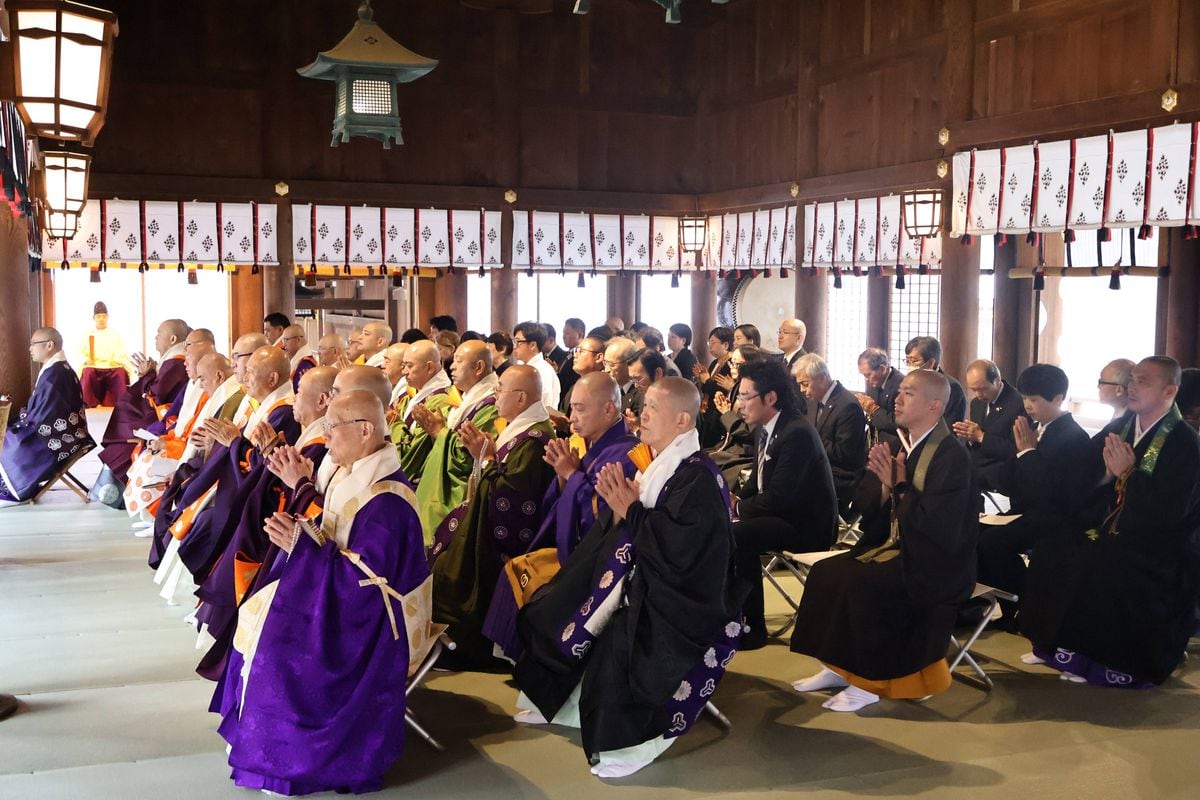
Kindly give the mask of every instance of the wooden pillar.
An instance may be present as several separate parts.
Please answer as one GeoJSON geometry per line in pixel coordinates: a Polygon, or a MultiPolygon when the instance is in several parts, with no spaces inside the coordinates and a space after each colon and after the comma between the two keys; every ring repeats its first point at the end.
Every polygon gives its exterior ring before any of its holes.
{"type": "Polygon", "coordinates": [[[939,340],[942,346],[942,367],[948,374],[961,378],[965,375],[967,365],[976,358],[978,334],[979,276],[979,245],[963,245],[958,239],[944,235],[942,245],[942,266],[940,298],[940,321],[939,340]]]}
{"type": "Polygon", "coordinates": [[[892,278],[887,276],[876,277],[868,277],[867,306],[868,319],[867,324],[867,338],[868,346],[878,347],[890,353],[890,302],[892,278]]]}
{"type": "MultiPolygon", "coordinates": [[[[249,268],[240,268],[237,273],[229,277],[231,287],[230,298],[231,302],[230,325],[230,333],[233,340],[246,333],[261,332],[265,314],[263,302],[264,298],[264,273],[253,274],[249,268]]],[[[222,349],[222,343],[218,343],[218,349],[222,349]]],[[[232,342],[225,345],[232,346],[232,342]]]]}
{"type": "Polygon", "coordinates": [[[291,202],[285,199],[277,199],[275,203],[277,210],[277,227],[278,265],[262,267],[263,281],[263,307],[266,313],[278,311],[291,318],[295,316],[296,301],[293,256],[291,249],[292,235],[291,202]]]}
{"type": "MultiPolygon", "coordinates": [[[[1184,241],[1182,228],[1161,229],[1165,239],[1170,236],[1169,248],[1165,240],[1162,245],[1170,254],[1169,277],[1160,281],[1160,296],[1165,293],[1165,315],[1160,313],[1158,321],[1161,339],[1156,345],[1156,351],[1175,358],[1184,366],[1196,366],[1200,356],[1200,240],[1184,241]]],[[[1165,251],[1160,258],[1160,264],[1168,264],[1165,251]]]]}
{"type": "Polygon", "coordinates": [[[1017,267],[1029,268],[1037,263],[1037,249],[1011,236],[1006,244],[995,250],[995,288],[993,334],[993,359],[1003,374],[1014,378],[1035,360],[1034,327],[1038,319],[1035,310],[1036,299],[1031,278],[1013,279],[1008,274],[1010,270],[1017,267]]]}
{"type": "MultiPolygon", "coordinates": [[[[468,276],[461,270],[457,270],[452,275],[442,271],[433,281],[433,315],[451,315],[458,324],[460,332],[467,330],[467,282],[468,276]]],[[[422,327],[428,323],[428,319],[420,319],[417,324],[422,327]]]]}
{"type": "Polygon", "coordinates": [[[616,315],[622,319],[627,327],[633,324],[638,318],[637,285],[637,279],[635,275],[628,273],[623,274],[613,274],[608,281],[608,316],[616,315]]]}
{"type": "Polygon", "coordinates": [[[804,270],[797,270],[795,277],[794,300],[794,315],[805,323],[807,332],[804,347],[805,351],[824,354],[827,346],[826,333],[828,310],[828,281],[825,273],[821,271],[815,276],[804,270]]]}
{"type": "MultiPolygon", "coordinates": [[[[691,325],[693,333],[691,349],[701,363],[707,364],[709,359],[707,348],[707,339],[709,331],[716,326],[716,294],[717,278],[713,272],[699,271],[692,275],[691,292],[692,318],[691,325]]],[[[664,336],[668,333],[664,331],[664,336]]]]}
{"type": "Polygon", "coordinates": [[[8,212],[0,215],[0,293],[4,298],[4,311],[0,315],[0,390],[11,398],[10,422],[14,420],[20,408],[27,402],[32,389],[34,371],[29,355],[30,335],[39,321],[35,309],[39,300],[31,288],[32,280],[38,279],[29,272],[26,219],[16,219],[8,212]]]}
{"type": "MultiPolygon", "coordinates": [[[[504,190],[517,188],[520,181],[520,133],[519,104],[517,95],[520,76],[519,53],[519,35],[516,12],[511,9],[498,9],[492,14],[495,46],[493,53],[493,87],[495,115],[491,133],[494,149],[493,162],[497,181],[504,190]]],[[[501,210],[501,258],[504,266],[491,271],[492,317],[492,331],[511,332],[517,323],[517,277],[511,263],[513,236],[512,205],[506,203],[501,210]]]]}

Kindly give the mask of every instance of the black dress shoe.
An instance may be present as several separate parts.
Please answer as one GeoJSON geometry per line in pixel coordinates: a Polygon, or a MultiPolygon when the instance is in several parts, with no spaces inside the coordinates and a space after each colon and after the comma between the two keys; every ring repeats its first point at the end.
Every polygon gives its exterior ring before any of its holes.
{"type": "Polygon", "coordinates": [[[18,709],[18,702],[14,696],[5,694],[0,694],[0,721],[13,714],[18,709]]]}

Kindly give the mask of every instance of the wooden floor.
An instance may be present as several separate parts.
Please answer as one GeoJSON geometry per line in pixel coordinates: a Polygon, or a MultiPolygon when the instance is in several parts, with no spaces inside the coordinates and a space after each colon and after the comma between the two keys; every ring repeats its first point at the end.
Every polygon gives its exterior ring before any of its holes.
{"type": "MultiPolygon", "coordinates": [[[[799,697],[788,684],[815,669],[812,660],[790,654],[782,642],[737,657],[714,699],[734,723],[729,733],[703,720],[657,763],[629,778],[606,785],[589,774],[574,732],[553,728],[523,728],[510,721],[516,692],[503,676],[438,673],[414,697],[413,706],[449,750],[439,755],[411,736],[404,757],[390,772],[382,798],[628,798],[662,800],[711,797],[754,798],[801,793],[807,797],[920,795],[941,798],[1194,798],[1200,795],[1200,672],[1185,666],[1165,686],[1153,691],[1117,691],[1062,683],[1052,671],[1019,663],[1028,645],[1017,637],[994,632],[977,645],[997,683],[990,694],[959,684],[925,704],[884,701],[856,715],[823,711],[820,697],[799,697]]],[[[164,605],[145,565],[147,540],[132,537],[126,513],[83,503],[63,488],[38,506],[0,510],[0,691],[16,693],[23,707],[0,725],[0,798],[50,800],[61,798],[231,798],[251,796],[229,782],[224,747],[206,708],[212,686],[195,675],[195,634],[181,621],[189,609],[164,605]]],[[[90,483],[95,459],[81,466],[80,477],[90,483]]],[[[773,613],[783,611],[767,587],[773,613]]]]}

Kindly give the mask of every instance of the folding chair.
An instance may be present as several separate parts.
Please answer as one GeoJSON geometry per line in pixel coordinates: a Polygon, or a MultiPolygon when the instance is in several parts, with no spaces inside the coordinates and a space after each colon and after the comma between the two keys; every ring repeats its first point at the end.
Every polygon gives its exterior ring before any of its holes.
{"type": "Polygon", "coordinates": [[[704,708],[704,712],[712,716],[717,724],[726,730],[731,730],[732,724],[730,720],[709,700],[704,708]]]}
{"type": "MultiPolygon", "coordinates": [[[[407,680],[405,694],[407,699],[414,689],[418,688],[441,654],[445,650],[454,650],[457,645],[443,633],[439,635],[437,639],[417,669],[407,680]]],[[[407,725],[432,747],[436,751],[440,753],[445,751],[445,747],[427,731],[406,701],[405,712],[405,721],[407,725]]]]}
{"type": "Polygon", "coordinates": [[[796,554],[785,551],[768,551],[769,560],[762,569],[763,575],[791,607],[792,611],[786,623],[774,631],[768,632],[771,637],[783,636],[795,623],[799,608],[799,604],[778,581],[772,573],[779,565],[787,569],[803,587],[812,566],[821,560],[845,552],[843,548],[824,551],[796,554]]]}
{"type": "Polygon", "coordinates": [[[60,472],[45,482],[29,500],[30,504],[36,504],[54,485],[61,482],[74,492],[87,504],[91,502],[88,488],[69,471],[71,467],[94,448],[94,445],[82,449],[64,462],[60,472]]]}
{"type": "Polygon", "coordinates": [[[970,649],[988,625],[1000,601],[1017,602],[1017,595],[977,582],[971,596],[971,600],[982,599],[988,603],[980,620],[965,642],[961,644],[953,634],[950,638],[950,643],[955,652],[950,661],[949,666],[952,676],[968,684],[989,692],[995,684],[971,654],[970,649]],[[961,674],[955,671],[964,661],[974,674],[961,674]]]}

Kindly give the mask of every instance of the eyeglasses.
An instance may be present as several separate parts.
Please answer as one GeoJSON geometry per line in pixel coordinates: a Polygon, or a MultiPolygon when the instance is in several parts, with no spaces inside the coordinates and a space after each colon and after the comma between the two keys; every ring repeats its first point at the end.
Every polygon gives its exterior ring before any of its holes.
{"type": "Polygon", "coordinates": [[[1125,387],[1128,385],[1126,383],[1111,381],[1102,380],[1098,380],[1097,387],[1106,385],[1118,387],[1125,387]]]}
{"type": "Polygon", "coordinates": [[[626,364],[627,362],[623,360],[615,361],[604,360],[603,363],[604,367],[608,369],[616,369],[626,364]]]}
{"type": "Polygon", "coordinates": [[[322,420],[322,428],[326,436],[336,428],[350,424],[363,423],[368,423],[371,421],[360,418],[333,423],[332,424],[327,420],[322,420]]]}
{"type": "Polygon", "coordinates": [[[799,331],[794,331],[783,329],[777,331],[777,336],[790,335],[799,335],[799,331]]]}
{"type": "Polygon", "coordinates": [[[514,346],[520,344],[530,343],[529,342],[529,340],[525,339],[515,339],[514,337],[513,342],[514,346]]]}
{"type": "Polygon", "coordinates": [[[297,340],[303,338],[302,336],[292,336],[290,337],[282,337],[279,341],[292,341],[297,340]]]}
{"type": "Polygon", "coordinates": [[[760,397],[761,393],[748,394],[742,393],[738,393],[735,398],[739,401],[744,402],[760,397]]]}
{"type": "Polygon", "coordinates": [[[246,358],[250,357],[254,353],[250,352],[240,353],[238,352],[234,352],[231,354],[233,359],[246,358]]]}
{"type": "Polygon", "coordinates": [[[30,342],[30,346],[41,344],[51,343],[53,340],[33,340],[30,342]]]}
{"type": "Polygon", "coordinates": [[[910,357],[905,360],[906,365],[913,367],[920,367],[926,363],[926,359],[921,358],[918,356],[916,357],[910,357]]]}

